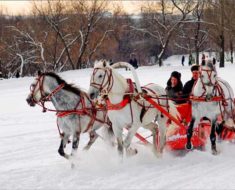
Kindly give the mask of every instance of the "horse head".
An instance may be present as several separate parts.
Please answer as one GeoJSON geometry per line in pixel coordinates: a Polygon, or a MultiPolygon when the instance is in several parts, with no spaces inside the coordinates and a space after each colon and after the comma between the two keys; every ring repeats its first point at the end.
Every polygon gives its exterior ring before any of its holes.
{"type": "Polygon", "coordinates": [[[41,73],[39,70],[38,75],[30,86],[30,92],[26,100],[29,105],[33,107],[34,106],[41,100],[44,95],[43,96],[44,92],[43,91],[44,73],[41,73]]]}
{"type": "Polygon", "coordinates": [[[215,96],[215,88],[217,84],[217,72],[215,67],[212,62],[212,60],[208,60],[205,66],[201,66],[200,69],[200,79],[202,86],[202,87],[204,91],[204,95],[209,99],[214,96],[215,96]]]}
{"type": "Polygon", "coordinates": [[[101,93],[107,94],[111,89],[112,87],[113,82],[112,69],[108,61],[104,60],[99,60],[101,61],[96,61],[94,65],[94,69],[91,77],[89,90],[88,93],[89,97],[92,99],[97,98],[97,96],[101,93]]]}
{"type": "Polygon", "coordinates": [[[52,96],[56,93],[61,89],[63,88],[65,84],[66,84],[64,80],[54,73],[43,73],[39,72],[38,75],[30,86],[30,92],[26,100],[27,102],[30,106],[34,106],[39,103],[44,104],[44,102],[49,101],[50,101],[51,96],[52,96]]]}

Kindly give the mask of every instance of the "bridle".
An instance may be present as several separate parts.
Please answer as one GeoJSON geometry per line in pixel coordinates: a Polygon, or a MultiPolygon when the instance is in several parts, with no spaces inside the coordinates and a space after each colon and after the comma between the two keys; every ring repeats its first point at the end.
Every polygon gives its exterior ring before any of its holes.
{"type": "Polygon", "coordinates": [[[98,68],[94,68],[91,78],[90,85],[91,86],[97,89],[98,89],[101,94],[108,94],[111,90],[113,86],[114,80],[113,81],[112,69],[98,68]],[[99,70],[103,70],[104,72],[104,74],[102,82],[100,83],[95,82],[95,76],[99,70]]]}
{"type": "Polygon", "coordinates": [[[199,97],[206,97],[207,99],[206,90],[206,86],[211,87],[213,87],[213,92],[215,92],[215,91],[218,87],[218,83],[217,79],[213,85],[212,78],[212,76],[213,70],[209,69],[205,69],[201,67],[199,73],[200,76],[199,76],[201,84],[202,84],[203,92],[201,96],[199,97]],[[203,78],[202,71],[206,72],[209,80],[209,82],[205,83],[204,81],[203,83],[203,78]]]}
{"type": "Polygon", "coordinates": [[[51,101],[51,97],[61,90],[65,85],[64,83],[63,83],[59,85],[50,93],[49,94],[45,93],[44,88],[43,90],[43,85],[45,77],[44,75],[39,75],[41,76],[37,76],[39,77],[35,79],[37,80],[36,84],[32,84],[30,87],[31,95],[31,99],[32,97],[33,102],[41,106],[42,108],[43,106],[43,112],[45,112],[47,110],[44,105],[46,101],[51,101]],[[39,90],[41,97],[39,100],[35,100],[34,96],[39,90]],[[36,90],[37,85],[38,87],[36,90]]]}
{"type": "MultiPolygon", "coordinates": [[[[219,85],[218,80],[215,80],[215,81],[214,85],[212,81],[212,76],[213,70],[209,69],[205,69],[201,67],[200,70],[200,74],[199,72],[200,77],[200,81],[202,85],[203,91],[204,92],[200,95],[202,96],[196,96],[192,95],[190,96],[190,100],[196,102],[218,102],[219,108],[220,108],[220,112],[223,119],[222,107],[224,107],[224,110],[227,103],[223,90],[221,86],[219,85]],[[213,93],[212,97],[208,97],[206,93],[206,86],[211,87],[213,87],[213,93]],[[202,71],[206,72],[209,80],[209,82],[205,83],[202,78],[203,77],[201,73],[202,73],[202,71]]],[[[195,83],[194,85],[193,89],[195,87],[195,83]]]]}

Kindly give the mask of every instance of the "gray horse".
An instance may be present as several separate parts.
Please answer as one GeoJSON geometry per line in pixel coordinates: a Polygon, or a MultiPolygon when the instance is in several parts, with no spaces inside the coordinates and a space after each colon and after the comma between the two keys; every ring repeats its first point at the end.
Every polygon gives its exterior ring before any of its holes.
{"type": "Polygon", "coordinates": [[[61,142],[58,150],[59,154],[69,160],[77,151],[80,135],[83,132],[89,132],[90,139],[85,148],[87,151],[95,141],[98,135],[95,131],[101,127],[101,126],[105,126],[109,139],[110,139],[113,134],[111,124],[108,119],[106,110],[100,109],[96,109],[93,102],[89,99],[86,93],[80,89],[70,84],[69,84],[56,74],[51,72],[47,73],[39,73],[37,77],[30,87],[31,91],[26,100],[30,106],[35,106],[35,104],[39,104],[43,107],[44,111],[48,110],[57,112],[57,123],[59,131],[62,130],[61,137],[61,142]],[[71,155],[66,154],[64,151],[65,146],[69,141],[69,136],[73,136],[72,143],[72,150],[71,155]],[[55,108],[55,110],[50,110],[44,107],[44,103],[47,101],[51,101],[55,108]]]}

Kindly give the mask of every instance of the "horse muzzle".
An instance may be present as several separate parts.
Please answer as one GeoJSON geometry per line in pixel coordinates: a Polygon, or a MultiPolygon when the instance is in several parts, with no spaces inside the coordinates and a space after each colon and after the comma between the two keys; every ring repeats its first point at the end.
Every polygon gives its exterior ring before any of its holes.
{"type": "Polygon", "coordinates": [[[35,101],[33,99],[32,95],[29,95],[26,100],[27,103],[32,107],[36,106],[35,105],[35,101]]]}
{"type": "Polygon", "coordinates": [[[89,91],[88,92],[89,98],[93,100],[98,97],[99,93],[99,90],[93,87],[90,87],[89,91]]]}
{"type": "Polygon", "coordinates": [[[89,92],[89,97],[93,100],[97,98],[98,97],[98,93],[96,92],[91,92],[90,94],[89,92]]]}

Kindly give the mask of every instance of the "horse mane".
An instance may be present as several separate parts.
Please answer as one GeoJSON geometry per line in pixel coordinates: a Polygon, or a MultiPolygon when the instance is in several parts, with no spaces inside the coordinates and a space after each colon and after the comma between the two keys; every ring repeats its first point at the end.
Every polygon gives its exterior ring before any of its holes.
{"type": "Polygon", "coordinates": [[[102,68],[108,66],[110,67],[110,62],[104,59],[100,59],[102,60],[96,60],[94,63],[94,68],[102,68]]]}
{"type": "Polygon", "coordinates": [[[63,89],[74,93],[78,95],[80,95],[81,92],[84,92],[79,88],[74,86],[74,84],[69,84],[58,75],[56,73],[52,72],[47,72],[42,74],[45,76],[48,76],[54,78],[57,82],[60,86],[60,84],[64,84],[64,85],[63,89]]]}

